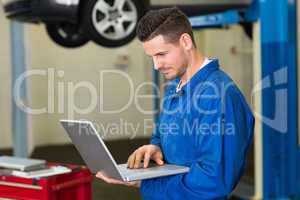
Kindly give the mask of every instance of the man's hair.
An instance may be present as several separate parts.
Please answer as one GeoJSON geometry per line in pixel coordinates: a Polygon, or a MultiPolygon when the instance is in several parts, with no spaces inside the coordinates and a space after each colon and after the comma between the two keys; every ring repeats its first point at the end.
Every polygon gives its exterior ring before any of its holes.
{"type": "Polygon", "coordinates": [[[155,10],[151,10],[146,13],[140,20],[137,26],[137,36],[139,40],[143,42],[148,41],[161,34],[167,42],[176,43],[179,41],[181,34],[185,33],[189,34],[192,39],[194,46],[196,46],[193,34],[191,25],[186,15],[176,7],[166,8],[155,10]]]}

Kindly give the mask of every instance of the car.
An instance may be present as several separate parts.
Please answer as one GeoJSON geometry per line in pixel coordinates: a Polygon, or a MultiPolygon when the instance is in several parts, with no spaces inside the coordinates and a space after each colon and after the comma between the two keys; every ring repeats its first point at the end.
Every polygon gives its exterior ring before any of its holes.
{"type": "Polygon", "coordinates": [[[132,40],[135,36],[135,29],[138,19],[144,14],[145,8],[144,2],[139,0],[116,0],[112,1],[106,0],[60,0],[2,0],[2,2],[5,14],[8,18],[23,22],[38,23],[44,23],[48,34],[53,41],[62,46],[71,48],[82,46],[90,40],[92,40],[100,45],[107,47],[118,47],[126,44],[132,40]]]}
{"type": "Polygon", "coordinates": [[[177,5],[180,8],[189,16],[200,14],[205,14],[222,11],[235,8],[241,9],[249,5],[252,0],[191,0],[181,1],[139,0],[2,0],[2,3],[6,17],[23,22],[36,23],[44,23],[49,37],[56,43],[64,47],[73,48],[82,46],[91,40],[100,45],[106,47],[119,47],[127,44],[134,39],[136,26],[138,21],[144,14],[147,10],[151,8],[155,9],[177,5]]]}

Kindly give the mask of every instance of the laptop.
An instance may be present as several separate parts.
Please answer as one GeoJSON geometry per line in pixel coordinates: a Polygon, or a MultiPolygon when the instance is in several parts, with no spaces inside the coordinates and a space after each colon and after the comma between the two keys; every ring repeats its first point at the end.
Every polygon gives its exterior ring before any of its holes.
{"type": "Polygon", "coordinates": [[[91,172],[95,174],[100,171],[109,177],[128,182],[133,181],[153,178],[178,174],[183,173],[187,173],[189,170],[189,168],[185,166],[179,166],[175,165],[165,164],[161,166],[156,165],[156,166],[145,168],[131,169],[127,168],[127,164],[117,164],[115,160],[112,156],[107,147],[98,133],[91,121],[64,120],[60,120],[60,122],[69,136],[76,148],[87,165],[91,172]]]}

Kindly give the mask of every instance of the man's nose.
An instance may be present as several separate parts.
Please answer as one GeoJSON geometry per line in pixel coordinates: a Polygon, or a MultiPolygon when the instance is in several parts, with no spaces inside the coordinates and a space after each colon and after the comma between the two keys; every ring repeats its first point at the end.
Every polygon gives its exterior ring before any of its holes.
{"type": "Polygon", "coordinates": [[[153,59],[154,65],[154,69],[158,70],[163,66],[161,62],[159,61],[157,60],[159,59],[153,59]]]}

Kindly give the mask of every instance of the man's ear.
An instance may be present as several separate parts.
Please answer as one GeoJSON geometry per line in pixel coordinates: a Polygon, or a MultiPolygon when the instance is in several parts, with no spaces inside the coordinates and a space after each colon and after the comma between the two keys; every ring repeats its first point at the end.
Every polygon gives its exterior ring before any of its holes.
{"type": "Polygon", "coordinates": [[[193,47],[193,43],[192,39],[190,35],[186,33],[183,33],[180,37],[180,43],[184,49],[185,48],[187,50],[191,50],[193,47]]]}

